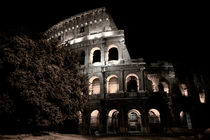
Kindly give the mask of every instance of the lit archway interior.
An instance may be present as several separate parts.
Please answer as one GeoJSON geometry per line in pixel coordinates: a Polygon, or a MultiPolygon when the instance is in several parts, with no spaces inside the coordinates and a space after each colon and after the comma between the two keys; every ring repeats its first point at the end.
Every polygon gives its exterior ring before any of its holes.
{"type": "Polygon", "coordinates": [[[179,87],[180,91],[182,95],[182,96],[186,96],[187,98],[188,94],[188,89],[186,85],[187,84],[180,84],[179,87]]]}
{"type": "Polygon", "coordinates": [[[108,123],[107,121],[108,125],[108,129],[107,127],[109,133],[115,133],[119,132],[119,111],[115,109],[111,109],[113,110],[109,111],[108,116],[108,121],[107,119],[108,123]]]}
{"type": "Polygon", "coordinates": [[[90,78],[89,83],[89,95],[96,94],[100,94],[100,81],[99,77],[95,76],[94,76],[90,78]]]}
{"type": "Polygon", "coordinates": [[[97,62],[101,62],[101,51],[99,47],[94,47],[96,48],[92,48],[90,52],[90,63],[92,64],[97,62]]]}
{"type": "Polygon", "coordinates": [[[128,131],[131,132],[137,132],[138,133],[142,130],[141,125],[142,124],[141,119],[141,115],[139,111],[135,109],[131,109],[128,113],[128,131]]]}
{"type": "Polygon", "coordinates": [[[115,45],[110,45],[107,50],[107,61],[118,60],[119,59],[118,52],[118,47],[115,45]]]}
{"type": "Polygon", "coordinates": [[[126,77],[126,88],[127,92],[139,92],[139,79],[137,75],[135,74],[128,74],[126,77]]]}
{"type": "Polygon", "coordinates": [[[148,113],[149,117],[149,122],[150,132],[152,133],[156,133],[160,132],[160,120],[161,122],[160,118],[160,114],[158,110],[156,109],[150,109],[148,113]]]}
{"type": "Polygon", "coordinates": [[[119,86],[118,77],[115,75],[110,75],[107,79],[107,93],[117,93],[119,90],[119,86]]]}
{"type": "Polygon", "coordinates": [[[160,114],[158,110],[156,109],[150,109],[149,112],[149,122],[152,123],[160,123],[160,114]]]}
{"type": "Polygon", "coordinates": [[[95,111],[92,111],[90,118],[90,124],[91,128],[95,128],[98,129],[99,127],[99,116],[100,114],[98,110],[93,110],[95,111]]]}

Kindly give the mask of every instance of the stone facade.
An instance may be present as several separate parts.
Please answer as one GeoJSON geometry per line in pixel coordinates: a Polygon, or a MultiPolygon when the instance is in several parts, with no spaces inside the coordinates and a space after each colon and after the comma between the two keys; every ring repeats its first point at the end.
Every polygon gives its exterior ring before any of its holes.
{"type": "Polygon", "coordinates": [[[178,109],[172,104],[173,87],[176,83],[174,70],[172,65],[166,62],[159,62],[148,65],[141,59],[131,59],[124,40],[124,30],[118,30],[113,20],[106,10],[105,8],[99,8],[76,15],[55,25],[45,33],[49,40],[57,38],[60,44],[70,43],[72,49],[74,49],[81,53],[81,63],[85,73],[89,74],[89,100],[87,105],[83,112],[80,113],[81,117],[79,121],[80,132],[86,134],[100,133],[107,134],[144,134],[169,133],[169,127],[187,128],[191,129],[189,125],[191,124],[189,114],[178,109]],[[185,119],[184,123],[179,123],[184,119],[185,119]]]}

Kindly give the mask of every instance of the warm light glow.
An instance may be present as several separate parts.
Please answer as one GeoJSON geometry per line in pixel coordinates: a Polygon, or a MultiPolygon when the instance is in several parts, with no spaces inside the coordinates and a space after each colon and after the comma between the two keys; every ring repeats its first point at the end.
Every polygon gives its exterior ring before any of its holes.
{"type": "Polygon", "coordinates": [[[156,74],[149,74],[147,75],[148,81],[149,79],[152,83],[152,86],[153,92],[158,92],[159,90],[158,86],[159,84],[159,76],[156,74]]]}
{"type": "Polygon", "coordinates": [[[139,111],[135,109],[131,109],[128,113],[129,114],[133,112],[135,112],[139,117],[141,115],[139,111]]]}
{"type": "Polygon", "coordinates": [[[167,83],[168,82],[161,82],[161,84],[162,84],[164,88],[164,92],[169,93],[169,87],[167,83]]]}
{"type": "Polygon", "coordinates": [[[91,117],[97,117],[99,115],[99,111],[98,110],[94,110],[93,112],[92,110],[91,117]]]}
{"type": "Polygon", "coordinates": [[[205,99],[205,91],[203,89],[202,93],[199,93],[200,104],[201,103],[205,103],[206,102],[205,99]]]}
{"type": "MultiPolygon", "coordinates": [[[[92,34],[78,38],[72,39],[72,37],[68,38],[65,39],[71,44],[73,44],[81,42],[85,40],[91,40],[100,38],[104,37],[108,37],[112,36],[116,34],[116,31],[107,31],[109,32],[104,32],[93,34],[92,34]]],[[[74,29],[74,27],[71,28],[74,29]]],[[[70,27],[69,30],[71,30],[70,27]]],[[[55,36],[57,36],[56,34],[55,36]]]]}
{"type": "Polygon", "coordinates": [[[182,110],[180,113],[180,119],[183,120],[184,116],[184,112],[182,110]]]}
{"type": "Polygon", "coordinates": [[[112,109],[108,114],[109,117],[112,117],[113,115],[113,113],[118,113],[120,112],[115,109],[112,109]]]}
{"type": "Polygon", "coordinates": [[[107,79],[107,93],[117,93],[119,91],[119,87],[118,78],[116,75],[110,75],[107,79]]]}
{"type": "Polygon", "coordinates": [[[99,111],[98,110],[94,110],[93,112],[92,110],[91,116],[90,123],[92,127],[97,127],[99,124],[99,111]]]}
{"type": "Polygon", "coordinates": [[[150,121],[149,119],[150,123],[160,123],[160,114],[158,110],[156,109],[150,109],[148,113],[149,113],[149,117],[150,121]]]}
{"type": "Polygon", "coordinates": [[[104,37],[108,37],[113,35],[113,32],[111,31],[109,32],[107,32],[103,33],[104,37]]]}
{"type": "Polygon", "coordinates": [[[180,84],[179,87],[180,90],[182,95],[187,97],[188,95],[188,90],[186,84],[180,84]]]}
{"type": "Polygon", "coordinates": [[[89,95],[96,94],[100,94],[100,81],[98,77],[94,76],[90,78],[89,83],[89,95]]]}

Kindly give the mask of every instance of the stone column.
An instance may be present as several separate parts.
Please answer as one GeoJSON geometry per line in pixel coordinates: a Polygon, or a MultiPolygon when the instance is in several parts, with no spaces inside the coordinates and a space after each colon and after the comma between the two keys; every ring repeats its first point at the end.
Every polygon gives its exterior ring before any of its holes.
{"type": "Polygon", "coordinates": [[[126,119],[127,119],[125,111],[123,106],[120,111],[120,133],[124,134],[127,133],[127,123],[126,125],[127,121],[126,119]]]}
{"type": "Polygon", "coordinates": [[[122,70],[121,72],[120,70],[120,74],[118,79],[120,79],[119,82],[119,91],[120,93],[124,93],[124,71],[122,70]]]}
{"type": "Polygon", "coordinates": [[[83,127],[84,125],[83,130],[84,134],[90,134],[90,126],[91,128],[90,123],[90,112],[86,110],[84,111],[83,120],[84,118],[83,123],[83,127]]]}
{"type": "Polygon", "coordinates": [[[101,98],[104,98],[105,100],[106,96],[106,76],[105,78],[106,67],[101,67],[102,78],[101,81],[102,79],[100,86],[101,86],[100,91],[101,89],[101,98]]]}
{"type": "Polygon", "coordinates": [[[139,84],[140,88],[140,91],[145,91],[145,88],[144,83],[145,85],[144,80],[144,76],[143,72],[145,68],[143,67],[141,67],[140,70],[140,86],[139,84]]]}
{"type": "Polygon", "coordinates": [[[106,65],[106,58],[105,60],[106,56],[106,52],[107,54],[106,48],[105,44],[106,45],[104,42],[101,46],[101,62],[102,66],[105,65],[106,65]]]}
{"type": "Polygon", "coordinates": [[[148,112],[147,113],[145,108],[142,108],[141,111],[142,127],[142,133],[145,134],[149,134],[150,130],[149,132],[149,125],[148,112]]]}

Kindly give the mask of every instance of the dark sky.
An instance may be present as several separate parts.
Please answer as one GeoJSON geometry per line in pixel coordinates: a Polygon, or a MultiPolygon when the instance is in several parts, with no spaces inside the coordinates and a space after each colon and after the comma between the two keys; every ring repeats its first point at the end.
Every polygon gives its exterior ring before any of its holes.
{"type": "Polygon", "coordinates": [[[21,27],[31,32],[41,32],[45,31],[53,25],[63,20],[81,12],[95,8],[106,7],[112,16],[119,29],[125,29],[125,41],[130,53],[133,58],[142,57],[146,59],[175,59],[179,60],[186,59],[193,63],[196,62],[202,62],[207,61],[209,53],[207,49],[209,46],[209,7],[207,10],[207,4],[203,3],[178,3],[172,2],[168,3],[164,2],[161,3],[157,2],[142,2],[131,0],[123,0],[119,1],[113,0],[77,0],[73,1],[71,0],[65,1],[61,0],[41,1],[36,1],[28,0],[27,2],[23,1],[16,2],[8,1],[0,5],[1,23],[1,29],[21,27]]]}

